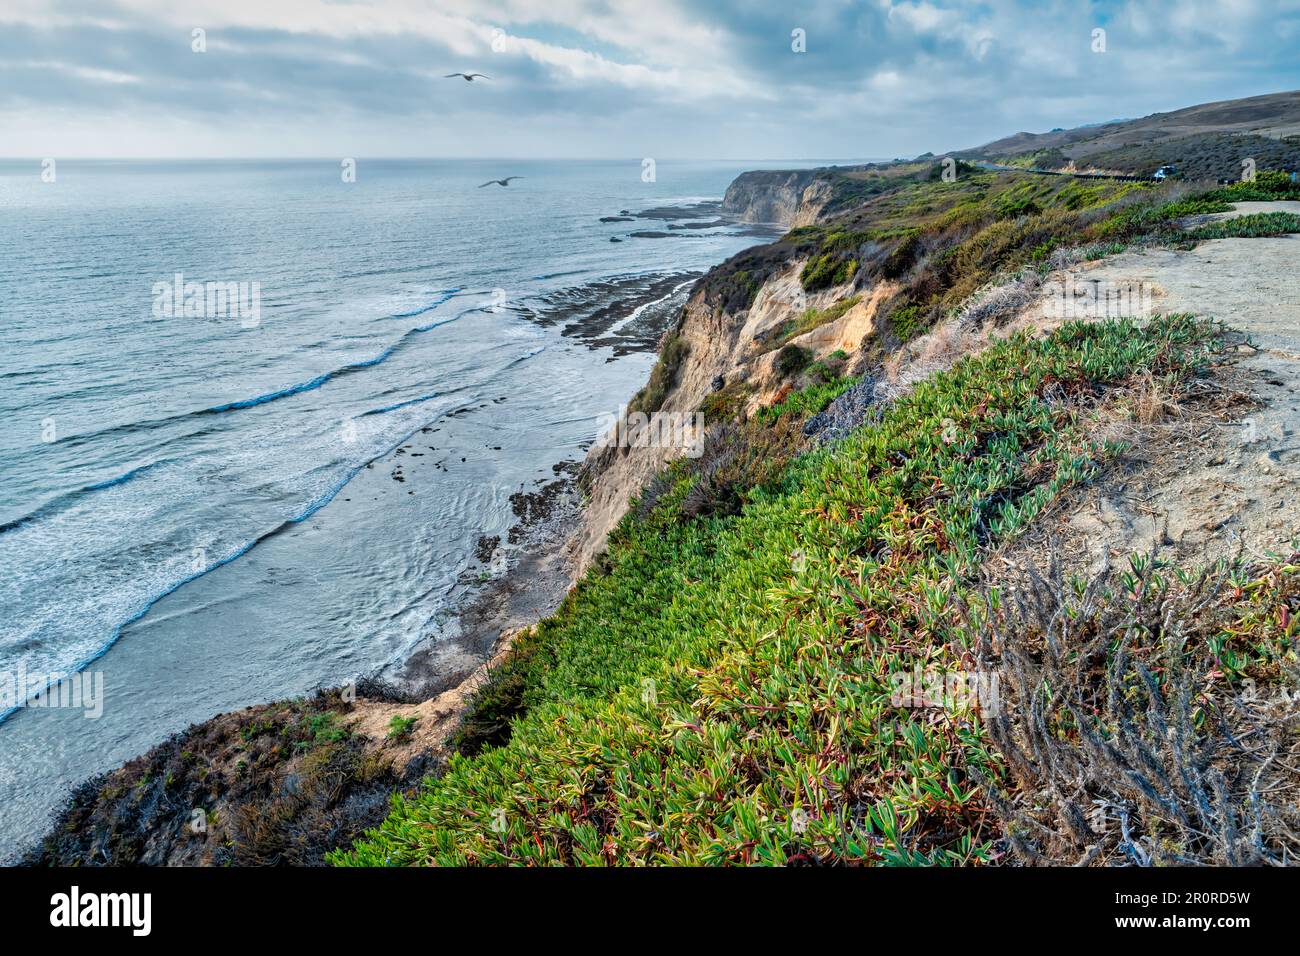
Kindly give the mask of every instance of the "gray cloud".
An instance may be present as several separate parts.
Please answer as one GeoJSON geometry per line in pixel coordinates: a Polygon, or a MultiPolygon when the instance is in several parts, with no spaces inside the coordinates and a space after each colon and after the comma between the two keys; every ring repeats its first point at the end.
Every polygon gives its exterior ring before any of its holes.
{"type": "Polygon", "coordinates": [[[975,144],[1017,130],[1074,125],[1299,86],[1300,0],[1073,2],[824,0],[798,8],[785,2],[743,0],[565,0],[297,2],[120,0],[110,5],[9,0],[0,15],[0,155],[372,155],[681,156],[813,158],[903,155],[975,144]],[[461,69],[490,73],[492,81],[467,84],[441,75],[461,69]],[[207,53],[190,52],[190,30],[207,29],[207,53]],[[806,30],[807,53],[791,52],[791,30],[806,30]],[[1106,53],[1092,52],[1092,30],[1106,29],[1106,53]]]}

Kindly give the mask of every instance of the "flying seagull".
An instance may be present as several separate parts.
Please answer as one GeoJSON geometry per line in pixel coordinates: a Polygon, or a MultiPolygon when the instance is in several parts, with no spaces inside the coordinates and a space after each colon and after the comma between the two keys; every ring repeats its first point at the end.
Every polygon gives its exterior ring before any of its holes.
{"type": "Polygon", "coordinates": [[[508,186],[511,180],[525,178],[520,176],[511,176],[504,179],[494,180],[490,180],[480,185],[478,188],[482,188],[495,183],[503,187],[508,186]]]}
{"type": "Polygon", "coordinates": [[[489,78],[487,75],[479,73],[468,74],[461,72],[454,73],[445,75],[444,78],[463,77],[468,82],[472,82],[476,77],[489,78]]]}

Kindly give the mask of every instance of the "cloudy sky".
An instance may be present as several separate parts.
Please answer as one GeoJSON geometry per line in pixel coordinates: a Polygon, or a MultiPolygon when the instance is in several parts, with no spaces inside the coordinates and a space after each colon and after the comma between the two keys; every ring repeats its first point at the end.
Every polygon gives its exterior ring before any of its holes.
{"type": "Polygon", "coordinates": [[[888,157],[971,146],[1021,129],[1036,131],[1168,110],[1208,101],[1300,88],[1300,0],[1024,0],[815,0],[39,0],[0,0],[0,157],[329,156],[457,156],[782,159],[888,157]],[[460,69],[492,76],[470,84],[442,75],[460,69]],[[794,52],[795,30],[803,30],[806,52],[794,52]],[[1094,52],[1096,29],[1104,30],[1105,52],[1094,52]]]}

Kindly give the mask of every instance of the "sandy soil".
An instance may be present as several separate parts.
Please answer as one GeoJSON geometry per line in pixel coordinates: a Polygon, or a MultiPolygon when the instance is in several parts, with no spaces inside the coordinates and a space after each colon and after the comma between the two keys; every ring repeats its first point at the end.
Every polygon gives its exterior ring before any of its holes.
{"type": "Polygon", "coordinates": [[[1255,201],[1235,203],[1231,211],[1223,213],[1213,214],[1206,217],[1210,221],[1232,219],[1245,215],[1268,212],[1288,212],[1300,214],[1300,201],[1284,200],[1282,201],[1259,202],[1255,201]]]}
{"type": "MultiPolygon", "coordinates": [[[[1274,238],[1214,240],[1189,251],[1155,250],[1126,253],[1106,261],[1069,270],[1068,277],[1084,282],[1142,283],[1152,291],[1154,313],[1189,312],[1216,319],[1245,334],[1250,344],[1238,347],[1236,361],[1215,375],[1204,402],[1176,411],[1163,425],[1136,431],[1137,443],[1100,482],[1072,496],[1013,549],[1023,554],[1037,552],[1046,537],[1069,543],[1077,562],[1095,572],[1109,554],[1113,561],[1132,553],[1155,550],[1168,559],[1192,566],[1223,557],[1258,557],[1282,550],[1300,534],[1300,311],[1300,235],[1274,238]]],[[[1300,206],[1296,203],[1243,203],[1229,216],[1300,206]]]]}

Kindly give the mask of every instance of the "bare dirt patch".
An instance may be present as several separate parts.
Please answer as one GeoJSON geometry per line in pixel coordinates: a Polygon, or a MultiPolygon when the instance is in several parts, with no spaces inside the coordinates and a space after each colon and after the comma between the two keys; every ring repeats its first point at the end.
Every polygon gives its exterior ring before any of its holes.
{"type": "Polygon", "coordinates": [[[1066,499],[1028,535],[1008,545],[1001,559],[1040,548],[1046,538],[1058,538],[1082,570],[1097,571],[1106,559],[1156,550],[1173,560],[1201,564],[1220,558],[1260,558],[1287,551],[1300,532],[1300,358],[1300,237],[1215,240],[1189,251],[1149,250],[1070,270],[1067,277],[1077,282],[1141,283],[1152,291],[1155,310],[1167,313],[1189,312],[1220,321],[1246,337],[1230,364],[1208,380],[1179,407],[1163,409],[1149,421],[1133,421],[1114,435],[1130,442],[1130,449],[1098,483],[1066,499]]]}
{"type": "Polygon", "coordinates": [[[1293,620],[1300,601],[1295,578],[1300,450],[1294,432],[1300,420],[1300,240],[1283,238],[1214,240],[1189,251],[1151,250],[1073,269],[1066,276],[1077,282],[1141,283],[1151,288],[1158,312],[1200,314],[1240,331],[1208,374],[1173,395],[1155,381],[1138,382],[1097,410],[1095,435],[1128,443],[1097,480],[1066,495],[1024,534],[995,551],[985,566],[986,581],[1003,595],[1003,608],[981,634],[980,667],[997,670],[1003,686],[1001,710],[987,726],[1008,763],[1012,788],[988,787],[1014,856],[1029,863],[1287,865],[1300,847],[1300,783],[1296,729],[1300,725],[1293,620]],[[1191,574],[1176,580],[1162,564],[1191,574]]]}

